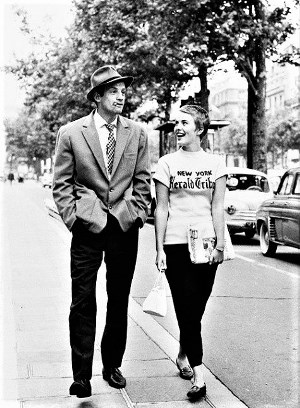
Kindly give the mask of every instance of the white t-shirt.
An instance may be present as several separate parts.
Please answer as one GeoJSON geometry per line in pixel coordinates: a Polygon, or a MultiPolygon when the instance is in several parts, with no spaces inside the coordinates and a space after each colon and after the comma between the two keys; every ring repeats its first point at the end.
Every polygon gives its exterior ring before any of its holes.
{"type": "Polygon", "coordinates": [[[199,222],[211,223],[213,228],[212,221],[211,206],[215,180],[226,174],[226,168],[224,160],[218,155],[210,154],[203,151],[190,152],[180,149],[174,153],[168,154],[160,158],[153,178],[167,186],[169,189],[169,209],[167,225],[164,244],[178,244],[187,243],[187,225],[199,222]]]}

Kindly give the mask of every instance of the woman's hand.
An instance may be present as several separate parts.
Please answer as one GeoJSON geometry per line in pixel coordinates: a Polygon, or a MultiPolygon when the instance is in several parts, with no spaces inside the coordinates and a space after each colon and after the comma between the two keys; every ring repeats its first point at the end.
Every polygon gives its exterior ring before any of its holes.
{"type": "Polygon", "coordinates": [[[165,270],[167,268],[166,261],[166,255],[164,251],[165,250],[159,250],[161,251],[157,251],[156,262],[157,269],[160,271],[161,270],[165,270]]]}
{"type": "Polygon", "coordinates": [[[224,259],[224,255],[223,251],[219,251],[219,250],[215,248],[212,253],[209,261],[210,266],[212,264],[220,264],[222,263],[224,259]]]}

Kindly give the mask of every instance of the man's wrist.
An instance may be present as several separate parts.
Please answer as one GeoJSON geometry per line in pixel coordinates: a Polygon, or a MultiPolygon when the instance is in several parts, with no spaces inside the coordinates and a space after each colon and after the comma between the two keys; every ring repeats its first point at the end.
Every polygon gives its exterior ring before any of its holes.
{"type": "Polygon", "coordinates": [[[215,249],[219,251],[220,252],[224,252],[224,247],[218,246],[217,245],[215,249]]]}

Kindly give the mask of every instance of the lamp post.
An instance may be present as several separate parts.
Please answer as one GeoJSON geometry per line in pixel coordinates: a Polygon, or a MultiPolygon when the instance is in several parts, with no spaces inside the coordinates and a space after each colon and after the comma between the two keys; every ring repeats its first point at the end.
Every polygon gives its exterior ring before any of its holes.
{"type": "Polygon", "coordinates": [[[13,161],[15,157],[16,156],[12,153],[9,157],[8,160],[10,163],[10,173],[12,173],[13,163],[13,161]]]}
{"type": "Polygon", "coordinates": [[[8,177],[8,178],[11,184],[14,179],[13,168],[13,161],[15,157],[15,156],[13,153],[9,156],[8,160],[10,163],[10,171],[8,177]]]}

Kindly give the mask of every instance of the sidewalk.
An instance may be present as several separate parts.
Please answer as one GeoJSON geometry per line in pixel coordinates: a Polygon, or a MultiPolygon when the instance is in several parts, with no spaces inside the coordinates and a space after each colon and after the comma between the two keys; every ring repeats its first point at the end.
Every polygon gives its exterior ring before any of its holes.
{"type": "Polygon", "coordinates": [[[4,328],[3,335],[4,346],[2,377],[2,406],[24,408],[76,408],[94,408],[98,407],[115,408],[124,407],[157,408],[180,408],[194,406],[205,408],[209,407],[224,408],[241,408],[246,407],[206,368],[207,399],[191,404],[185,396],[192,383],[183,380],[178,376],[175,359],[179,343],[152,317],[143,313],[141,306],[135,299],[130,298],[128,339],[127,348],[121,370],[127,379],[127,387],[122,390],[112,389],[101,377],[102,366],[100,352],[100,343],[105,317],[106,294],[104,289],[105,269],[99,272],[97,291],[98,306],[96,342],[92,384],[93,394],[91,398],[81,399],[67,395],[72,379],[69,342],[68,321],[70,294],[69,260],[70,235],[65,228],[38,209],[33,210],[29,201],[24,203],[24,214],[18,212],[18,203],[16,199],[10,203],[10,214],[15,214],[2,219],[0,227],[2,231],[9,231],[8,236],[2,238],[2,286],[3,312],[0,317],[4,328]]]}

